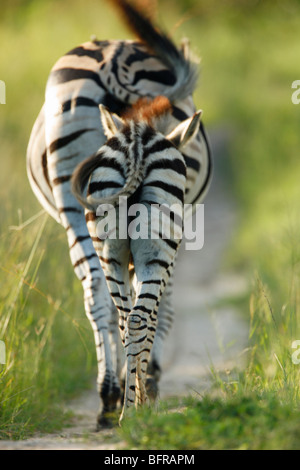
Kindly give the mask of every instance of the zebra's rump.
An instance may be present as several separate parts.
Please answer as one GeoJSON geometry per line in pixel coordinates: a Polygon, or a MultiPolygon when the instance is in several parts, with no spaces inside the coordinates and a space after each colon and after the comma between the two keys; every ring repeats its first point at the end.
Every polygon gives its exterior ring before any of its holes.
{"type": "MultiPolygon", "coordinates": [[[[45,103],[33,128],[27,154],[28,170],[29,178],[35,193],[44,207],[56,220],[60,220],[56,200],[63,199],[52,194],[56,192],[68,194],[66,204],[74,206],[77,210],[81,210],[70,193],[69,181],[76,166],[82,161],[97,151],[105,141],[100,121],[99,104],[104,104],[110,111],[119,115],[142,96],[167,95],[176,81],[174,74],[156,57],[149,52],[144,44],[134,41],[95,41],[85,43],[73,49],[58,60],[52,69],[47,83],[45,103]]],[[[199,202],[208,186],[210,175],[210,156],[208,144],[202,124],[198,135],[193,143],[185,148],[184,156],[187,166],[186,203],[199,202]]],[[[192,96],[189,96],[182,100],[172,103],[173,107],[169,125],[169,129],[195,112],[192,96]]]]}

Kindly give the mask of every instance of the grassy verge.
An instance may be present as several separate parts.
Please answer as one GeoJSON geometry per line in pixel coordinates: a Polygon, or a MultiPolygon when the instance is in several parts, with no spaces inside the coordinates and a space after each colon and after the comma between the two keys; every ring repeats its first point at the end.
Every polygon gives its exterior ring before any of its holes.
{"type": "Polygon", "coordinates": [[[145,409],[133,412],[132,416],[126,421],[120,431],[122,437],[131,449],[170,450],[176,449],[189,450],[300,450],[300,432],[299,428],[300,406],[299,384],[300,380],[299,360],[300,342],[292,346],[294,339],[300,337],[297,322],[299,315],[299,304],[293,306],[283,305],[280,318],[273,309],[267,287],[257,278],[248,304],[244,300],[239,305],[248,305],[250,320],[249,325],[249,345],[245,368],[228,370],[224,373],[216,370],[212,364],[211,368],[212,388],[201,396],[187,397],[183,399],[160,404],[158,409],[145,409]]]}
{"type": "Polygon", "coordinates": [[[59,235],[47,222],[48,217],[44,214],[21,230],[10,230],[9,239],[1,238],[1,270],[0,335],[6,346],[6,363],[0,375],[0,438],[20,439],[36,431],[50,431],[63,425],[68,417],[61,409],[64,401],[88,386],[93,368],[93,346],[88,323],[85,319],[81,302],[81,288],[73,281],[71,269],[61,270],[60,259],[64,259],[66,247],[59,243],[59,235]],[[46,260],[49,243],[56,254],[54,259],[46,260]]]}
{"type": "Polygon", "coordinates": [[[225,399],[205,397],[201,400],[186,398],[182,402],[173,404],[177,407],[182,407],[180,412],[166,409],[171,405],[161,406],[158,413],[148,410],[138,412],[133,419],[126,421],[122,433],[132,449],[171,450],[271,450],[295,450],[300,448],[299,416],[300,411],[296,410],[291,414],[290,407],[281,403],[274,397],[268,396],[264,398],[254,395],[246,397],[242,395],[225,399]]]}

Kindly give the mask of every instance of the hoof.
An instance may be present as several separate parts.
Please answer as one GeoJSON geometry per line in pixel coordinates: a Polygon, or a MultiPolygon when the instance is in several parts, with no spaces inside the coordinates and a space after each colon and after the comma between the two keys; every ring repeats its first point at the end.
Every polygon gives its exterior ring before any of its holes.
{"type": "Polygon", "coordinates": [[[98,431],[114,427],[117,423],[118,419],[117,418],[117,414],[116,410],[117,410],[121,392],[119,387],[113,387],[113,389],[108,391],[105,387],[103,387],[100,396],[101,401],[102,405],[101,406],[100,411],[97,417],[97,426],[96,430],[98,431]]]}
{"type": "Polygon", "coordinates": [[[103,430],[110,429],[117,426],[118,422],[118,418],[115,413],[109,412],[100,412],[97,417],[96,432],[102,431],[103,430]]]}

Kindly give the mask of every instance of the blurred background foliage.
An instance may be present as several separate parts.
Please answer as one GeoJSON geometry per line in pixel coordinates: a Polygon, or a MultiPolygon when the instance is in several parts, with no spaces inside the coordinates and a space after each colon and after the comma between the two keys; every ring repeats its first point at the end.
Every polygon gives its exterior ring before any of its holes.
{"type": "MultiPolygon", "coordinates": [[[[0,196],[1,200],[0,223],[0,339],[6,342],[8,350],[7,366],[0,376],[0,436],[18,437],[30,429],[43,428],[51,415],[58,417],[49,403],[59,402],[87,384],[86,368],[94,375],[93,339],[83,312],[81,287],[77,281],[70,266],[64,232],[52,221],[39,214],[41,208],[32,193],[27,181],[25,160],[26,148],[32,126],[42,104],[46,80],[52,66],[61,55],[94,35],[99,39],[131,37],[116,13],[105,0],[2,0],[0,24],[0,79],[6,82],[6,105],[0,105],[0,196]]],[[[266,307],[261,298],[267,295],[276,321],[276,331],[282,333],[280,345],[285,347],[284,360],[288,361],[287,348],[299,330],[300,200],[300,131],[300,107],[291,103],[292,82],[300,78],[299,66],[300,48],[300,0],[256,0],[162,0],[155,2],[149,0],[138,2],[156,17],[158,24],[179,41],[183,36],[190,37],[193,52],[201,58],[201,75],[195,98],[196,104],[204,110],[203,119],[212,136],[219,132],[225,134],[228,145],[222,163],[224,176],[229,179],[240,216],[240,225],[226,259],[227,266],[255,279],[259,278],[264,290],[254,285],[249,306],[249,295],[241,307],[245,316],[258,314],[259,322],[264,321],[266,307]]],[[[256,327],[260,339],[264,337],[263,347],[254,350],[266,358],[273,346],[271,333],[266,341],[266,329],[256,327]]],[[[263,361],[259,360],[262,375],[263,361]]]]}

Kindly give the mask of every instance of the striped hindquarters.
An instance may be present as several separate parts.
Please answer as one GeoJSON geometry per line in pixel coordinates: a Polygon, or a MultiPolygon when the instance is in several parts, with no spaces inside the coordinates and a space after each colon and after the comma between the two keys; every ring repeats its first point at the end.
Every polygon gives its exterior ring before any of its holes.
{"type": "MultiPolygon", "coordinates": [[[[44,207],[56,220],[60,219],[55,209],[57,198],[53,196],[54,186],[67,185],[71,174],[79,163],[97,151],[105,140],[101,127],[98,104],[102,103],[113,112],[120,114],[141,96],[148,94],[153,96],[164,93],[169,88],[174,86],[175,76],[158,59],[149,53],[144,45],[131,41],[97,41],[84,44],[74,49],[60,59],[54,67],[48,80],[46,96],[46,104],[41,111],[33,129],[28,149],[28,161],[29,175],[33,190],[44,207]]],[[[187,181],[186,194],[188,198],[187,202],[198,202],[208,184],[210,172],[210,155],[206,137],[202,124],[197,140],[187,147],[184,154],[187,166],[187,181]]],[[[173,104],[171,127],[188,116],[194,111],[193,98],[189,97],[173,104]]]]}

